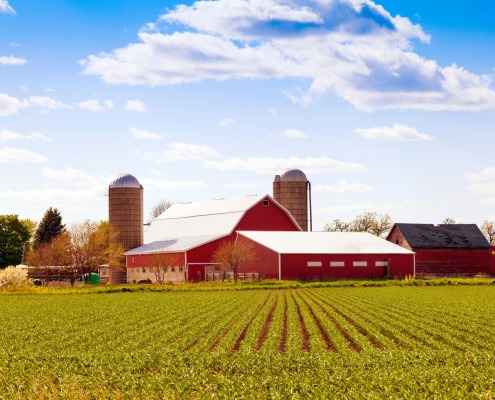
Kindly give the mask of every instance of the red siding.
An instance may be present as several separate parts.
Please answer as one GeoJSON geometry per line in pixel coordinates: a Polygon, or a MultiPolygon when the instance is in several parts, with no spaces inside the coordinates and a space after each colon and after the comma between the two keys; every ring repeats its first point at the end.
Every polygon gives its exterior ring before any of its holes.
{"type": "Polygon", "coordinates": [[[419,274],[465,274],[490,273],[490,249],[462,249],[438,248],[436,249],[413,249],[416,253],[416,272],[419,274]]]}
{"type": "Polygon", "coordinates": [[[375,261],[390,261],[390,276],[399,276],[414,275],[414,254],[395,254],[389,255],[367,254],[282,254],[282,279],[299,280],[351,279],[376,278],[387,276],[386,266],[375,266],[375,261]],[[330,267],[330,261],[340,261],[345,263],[345,267],[330,267]],[[307,267],[308,261],[317,262],[322,262],[322,267],[307,267]],[[352,266],[355,261],[367,261],[367,266],[352,266]]]}
{"type": "Polygon", "coordinates": [[[412,249],[398,228],[394,224],[394,226],[388,235],[386,240],[403,247],[409,250],[413,250],[412,249]]]}
{"type": "MultiPolygon", "coordinates": [[[[141,254],[139,255],[132,255],[126,256],[126,264],[127,268],[142,268],[151,266],[156,263],[156,259],[157,255],[156,254],[150,255],[152,254],[141,254]]],[[[169,253],[174,254],[177,258],[178,262],[178,266],[185,266],[185,252],[179,252],[177,253],[169,253]]]]}
{"type": "Polygon", "coordinates": [[[254,258],[249,264],[240,264],[238,272],[247,273],[259,273],[262,278],[269,279],[279,279],[279,271],[278,266],[279,254],[247,238],[243,237],[243,239],[252,243],[253,245],[254,258]]]}
{"type": "Polygon", "coordinates": [[[243,230],[250,231],[248,230],[257,231],[295,231],[299,230],[295,223],[286,212],[281,209],[280,206],[267,197],[259,202],[246,212],[235,228],[235,231],[243,230]],[[269,204],[266,206],[262,205],[264,200],[268,200],[269,204]]]}

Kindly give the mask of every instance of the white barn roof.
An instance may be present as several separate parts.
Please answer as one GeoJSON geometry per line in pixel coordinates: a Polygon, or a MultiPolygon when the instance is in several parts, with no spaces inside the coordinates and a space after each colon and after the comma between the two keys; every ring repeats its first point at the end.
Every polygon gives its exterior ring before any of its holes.
{"type": "Polygon", "coordinates": [[[243,197],[203,201],[191,203],[175,204],[153,220],[151,224],[144,232],[144,243],[150,243],[163,240],[169,238],[178,238],[190,236],[217,235],[226,235],[231,233],[246,211],[266,197],[275,202],[269,195],[253,195],[243,197]]]}
{"type": "Polygon", "coordinates": [[[239,231],[238,233],[280,254],[414,254],[413,252],[369,233],[361,232],[324,232],[284,231],[239,231]]]}
{"type": "Polygon", "coordinates": [[[124,253],[124,255],[151,254],[155,253],[172,252],[181,252],[189,250],[222,237],[223,235],[203,235],[199,236],[194,236],[168,239],[152,242],[131,250],[124,253]]]}

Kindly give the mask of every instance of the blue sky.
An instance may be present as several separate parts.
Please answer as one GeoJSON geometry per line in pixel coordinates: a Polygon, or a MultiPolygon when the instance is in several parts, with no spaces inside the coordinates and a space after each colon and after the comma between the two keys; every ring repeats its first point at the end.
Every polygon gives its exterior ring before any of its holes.
{"type": "Polygon", "coordinates": [[[177,202],[270,193],[274,175],[292,166],[303,170],[313,185],[314,230],[321,230],[326,222],[338,219],[349,221],[368,210],[389,214],[394,222],[439,223],[448,216],[466,224],[495,219],[495,162],[492,155],[495,115],[495,88],[493,84],[495,29],[491,20],[495,5],[488,1],[452,2],[369,0],[285,0],[149,1],[0,0],[0,213],[40,220],[48,207],[57,207],[66,223],[107,219],[107,186],[121,172],[131,173],[144,185],[145,215],[161,199],[177,202]]]}

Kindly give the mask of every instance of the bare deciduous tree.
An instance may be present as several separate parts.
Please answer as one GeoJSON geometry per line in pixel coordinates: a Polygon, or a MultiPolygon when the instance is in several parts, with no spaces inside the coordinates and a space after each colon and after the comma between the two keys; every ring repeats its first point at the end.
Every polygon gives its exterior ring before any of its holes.
{"type": "Polygon", "coordinates": [[[495,222],[491,221],[485,220],[481,226],[481,230],[491,245],[495,243],[495,222]]]}
{"type": "Polygon", "coordinates": [[[159,253],[153,254],[151,262],[153,263],[148,269],[154,274],[156,282],[161,285],[166,281],[166,275],[169,269],[172,270],[172,268],[179,265],[179,259],[176,253],[165,252],[163,253],[159,253]]]}
{"type": "MultiPolygon", "coordinates": [[[[122,257],[123,251],[122,246],[114,244],[117,240],[111,240],[113,232],[110,228],[108,221],[95,222],[88,220],[83,223],[73,225],[70,229],[71,240],[72,244],[72,264],[79,274],[84,276],[88,276],[92,273],[96,273],[101,265],[114,263],[122,257]]],[[[89,279],[85,279],[85,283],[89,285],[89,279]]]]}
{"type": "Polygon", "coordinates": [[[167,200],[161,199],[157,204],[152,207],[150,211],[149,216],[148,224],[150,223],[161,214],[171,207],[174,203],[167,200]]]}
{"type": "Polygon", "coordinates": [[[442,224],[457,224],[457,222],[454,218],[448,217],[446,217],[442,222],[442,224]]]}
{"type": "Polygon", "coordinates": [[[345,232],[349,231],[349,223],[344,222],[339,219],[336,219],[331,222],[326,224],[324,228],[324,231],[331,232],[345,232]]]}
{"type": "Polygon", "coordinates": [[[226,240],[222,241],[214,253],[212,258],[213,262],[229,268],[232,270],[234,277],[234,281],[237,282],[238,272],[238,268],[241,264],[251,262],[254,258],[254,248],[252,243],[246,239],[239,236],[236,241],[230,240],[226,240]]]}
{"type": "Polygon", "coordinates": [[[354,220],[349,223],[344,222],[338,219],[335,220],[325,226],[324,230],[331,232],[368,232],[377,236],[384,237],[389,232],[393,225],[392,221],[388,214],[379,215],[377,212],[365,212],[364,214],[357,216],[354,220]]]}

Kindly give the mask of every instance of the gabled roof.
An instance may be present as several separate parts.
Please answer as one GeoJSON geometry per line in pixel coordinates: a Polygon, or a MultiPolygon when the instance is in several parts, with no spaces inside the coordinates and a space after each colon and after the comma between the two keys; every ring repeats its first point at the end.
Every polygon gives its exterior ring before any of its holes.
{"type": "Polygon", "coordinates": [[[489,243],[476,224],[439,224],[441,225],[424,224],[396,223],[395,225],[400,231],[411,248],[491,248],[489,243]]]}
{"type": "Polygon", "coordinates": [[[124,253],[125,256],[141,254],[148,254],[168,252],[184,252],[220,238],[225,235],[202,235],[200,236],[195,236],[178,238],[174,238],[157,241],[152,242],[131,250],[124,253]]]}
{"type": "Polygon", "coordinates": [[[162,214],[158,216],[144,232],[144,243],[149,243],[163,240],[169,238],[176,238],[207,235],[226,235],[231,233],[247,211],[262,200],[268,198],[273,203],[281,207],[289,216],[294,222],[297,227],[298,225],[288,211],[268,195],[254,195],[242,197],[195,202],[191,203],[174,204],[162,214]]]}
{"type": "Polygon", "coordinates": [[[414,254],[413,252],[366,232],[316,232],[294,231],[239,231],[238,233],[280,254],[414,254]]]}

